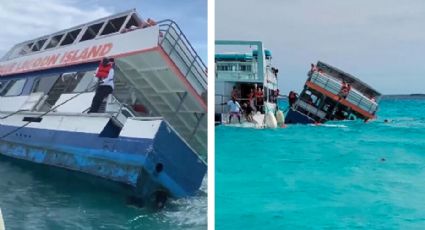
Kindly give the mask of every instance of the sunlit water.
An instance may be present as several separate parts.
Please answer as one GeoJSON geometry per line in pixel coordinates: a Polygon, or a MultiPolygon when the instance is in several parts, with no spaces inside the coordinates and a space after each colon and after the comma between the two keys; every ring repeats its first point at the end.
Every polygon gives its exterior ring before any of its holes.
{"type": "Polygon", "coordinates": [[[119,185],[96,178],[88,177],[87,175],[21,161],[0,156],[0,205],[7,230],[20,229],[125,229],[207,229],[207,183],[205,179],[197,196],[186,199],[170,200],[165,209],[158,211],[147,208],[138,208],[127,202],[127,194],[128,190],[119,185]]]}
{"type": "Polygon", "coordinates": [[[355,228],[374,229],[425,229],[425,99],[386,99],[381,102],[377,120],[367,123],[360,121],[349,121],[328,123],[321,126],[291,125],[283,129],[269,129],[259,130],[220,126],[216,128],[216,229],[351,229],[355,228]],[[385,123],[383,119],[389,119],[390,123],[385,123]]]}

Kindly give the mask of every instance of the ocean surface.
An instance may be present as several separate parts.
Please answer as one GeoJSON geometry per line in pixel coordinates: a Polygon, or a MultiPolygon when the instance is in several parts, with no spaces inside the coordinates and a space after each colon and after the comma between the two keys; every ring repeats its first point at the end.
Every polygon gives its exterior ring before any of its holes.
{"type": "Polygon", "coordinates": [[[393,98],[381,100],[377,120],[366,123],[359,121],[347,121],[327,123],[319,126],[305,125],[291,125],[286,128],[259,130],[220,126],[215,128],[216,202],[216,229],[400,229],[425,229],[425,99],[401,99],[393,98]],[[385,124],[384,119],[390,120],[385,124]]]}
{"type": "Polygon", "coordinates": [[[128,190],[117,184],[83,174],[55,168],[44,166],[0,156],[0,205],[7,230],[36,229],[61,229],[105,229],[109,230],[118,229],[177,229],[207,229],[207,183],[205,178],[199,195],[186,199],[170,200],[164,209],[160,211],[153,210],[149,208],[139,208],[128,202],[128,190]]]}

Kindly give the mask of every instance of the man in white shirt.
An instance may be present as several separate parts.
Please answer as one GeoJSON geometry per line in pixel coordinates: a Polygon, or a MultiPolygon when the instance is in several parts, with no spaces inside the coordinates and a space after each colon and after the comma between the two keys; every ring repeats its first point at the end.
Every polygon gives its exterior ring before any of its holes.
{"type": "Polygon", "coordinates": [[[227,104],[229,107],[230,112],[229,119],[229,123],[231,123],[231,119],[233,116],[237,116],[240,124],[241,122],[240,113],[242,109],[241,108],[240,104],[238,103],[234,97],[232,99],[227,102],[227,104]]]}
{"type": "Polygon", "coordinates": [[[108,95],[112,93],[114,86],[114,68],[113,70],[114,59],[112,58],[109,59],[104,57],[96,71],[95,77],[97,78],[99,83],[89,111],[88,113],[95,113],[99,112],[100,107],[103,101],[108,95]]]}

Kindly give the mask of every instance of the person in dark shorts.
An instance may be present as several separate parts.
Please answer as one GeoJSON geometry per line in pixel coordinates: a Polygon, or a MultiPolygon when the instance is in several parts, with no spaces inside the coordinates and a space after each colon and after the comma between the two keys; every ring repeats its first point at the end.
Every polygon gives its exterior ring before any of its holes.
{"type": "Polygon", "coordinates": [[[114,71],[113,67],[114,63],[114,59],[112,58],[103,58],[96,71],[95,77],[98,79],[98,86],[89,111],[87,112],[90,113],[98,113],[101,105],[103,101],[107,96],[113,92],[114,84],[114,71]]]}

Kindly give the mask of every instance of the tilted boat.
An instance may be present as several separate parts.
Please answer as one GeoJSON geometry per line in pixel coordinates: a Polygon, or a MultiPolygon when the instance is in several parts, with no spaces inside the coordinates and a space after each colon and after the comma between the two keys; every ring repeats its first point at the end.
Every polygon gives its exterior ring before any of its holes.
{"type": "Polygon", "coordinates": [[[151,25],[137,15],[135,9],[120,13],[15,45],[0,61],[0,153],[7,156],[82,172],[128,185],[132,188],[136,196],[144,199],[162,196],[183,197],[196,194],[206,173],[207,124],[206,120],[207,104],[206,96],[207,84],[206,67],[177,24],[171,20],[163,20],[151,25]],[[96,68],[103,57],[115,57],[115,90],[103,104],[101,113],[87,113],[94,95],[93,79],[96,68]]]}
{"type": "Polygon", "coordinates": [[[308,78],[301,93],[292,101],[290,99],[290,107],[286,115],[285,123],[301,123],[305,124],[310,123],[321,123],[332,120],[350,120],[361,119],[366,121],[375,118],[378,108],[378,104],[381,94],[370,86],[353,76],[325,63],[319,61],[308,73],[308,78]]]}

